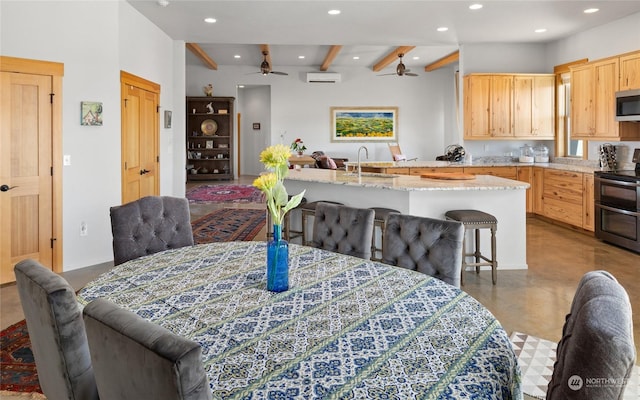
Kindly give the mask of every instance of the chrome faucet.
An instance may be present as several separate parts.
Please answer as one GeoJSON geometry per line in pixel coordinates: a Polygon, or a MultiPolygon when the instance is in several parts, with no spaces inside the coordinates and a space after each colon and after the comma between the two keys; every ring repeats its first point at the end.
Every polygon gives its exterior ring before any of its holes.
{"type": "Polygon", "coordinates": [[[358,150],[357,159],[358,177],[361,178],[361,167],[360,154],[362,149],[366,150],[365,151],[366,159],[368,159],[368,150],[365,146],[361,146],[358,150]]]}

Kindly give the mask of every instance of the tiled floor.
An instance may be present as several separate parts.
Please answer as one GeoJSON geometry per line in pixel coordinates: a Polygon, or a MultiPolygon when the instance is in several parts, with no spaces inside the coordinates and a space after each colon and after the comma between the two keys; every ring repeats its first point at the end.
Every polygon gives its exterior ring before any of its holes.
{"type": "MultiPolygon", "coordinates": [[[[528,270],[499,270],[497,284],[492,286],[490,271],[466,272],[464,290],[485,305],[498,319],[508,333],[515,331],[522,332],[557,342],[560,338],[565,315],[568,311],[578,282],[582,275],[588,271],[602,269],[609,271],[616,277],[629,293],[633,310],[640,314],[640,255],[606,244],[586,234],[550,224],[535,218],[527,218],[527,252],[528,270]]],[[[0,328],[5,328],[23,318],[15,285],[4,285],[0,290],[1,315],[0,328]]],[[[76,290],[101,272],[111,267],[107,264],[63,273],[76,290]]],[[[220,205],[197,205],[192,208],[192,217],[196,218],[214,208],[220,208],[220,205]]],[[[640,350],[640,316],[635,316],[634,327],[636,348],[640,350]]],[[[264,204],[233,204],[232,207],[261,208],[264,204]]],[[[250,184],[253,177],[244,177],[232,183],[250,184]]],[[[255,239],[264,239],[264,232],[255,239]]]]}

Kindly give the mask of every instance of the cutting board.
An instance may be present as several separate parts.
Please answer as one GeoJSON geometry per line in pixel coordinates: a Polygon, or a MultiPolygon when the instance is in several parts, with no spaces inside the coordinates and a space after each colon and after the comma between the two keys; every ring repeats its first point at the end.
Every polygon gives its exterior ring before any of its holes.
{"type": "Polygon", "coordinates": [[[475,175],[471,174],[462,173],[446,172],[435,172],[431,173],[427,173],[421,174],[421,178],[439,179],[446,180],[471,180],[475,179],[475,175]]]}

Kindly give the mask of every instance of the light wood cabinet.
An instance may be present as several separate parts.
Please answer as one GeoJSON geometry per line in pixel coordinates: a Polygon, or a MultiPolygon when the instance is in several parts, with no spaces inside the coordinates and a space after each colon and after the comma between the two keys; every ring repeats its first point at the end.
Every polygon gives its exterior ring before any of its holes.
{"type": "Polygon", "coordinates": [[[619,85],[619,90],[625,90],[640,89],[640,51],[619,57],[620,78],[619,85]]]}
{"type": "Polygon", "coordinates": [[[583,174],[577,172],[549,169],[544,170],[543,187],[543,215],[547,217],[579,227],[583,226],[583,174]]]}
{"type": "Polygon", "coordinates": [[[470,74],[464,77],[464,138],[468,140],[536,139],[541,140],[553,140],[555,136],[555,76],[550,74],[470,74]]]}
{"type": "Polygon", "coordinates": [[[514,75],[514,136],[520,138],[531,138],[553,140],[555,137],[555,75],[514,75]]]}
{"type": "Polygon", "coordinates": [[[530,184],[530,187],[526,191],[526,213],[533,213],[533,167],[528,166],[526,167],[517,167],[517,180],[520,181],[525,182],[530,184]]]}
{"type": "Polygon", "coordinates": [[[464,172],[464,167],[417,167],[415,168],[410,168],[409,175],[421,175],[427,173],[439,172],[448,173],[460,173],[464,172]]]}
{"type": "Polygon", "coordinates": [[[540,167],[532,167],[533,177],[532,186],[533,214],[543,215],[544,211],[543,203],[544,179],[544,169],[540,167]]]}
{"type": "Polygon", "coordinates": [[[594,175],[591,173],[583,173],[583,221],[582,225],[583,229],[593,232],[595,230],[594,201],[594,175]]]}
{"type": "Polygon", "coordinates": [[[465,139],[483,139],[513,137],[513,75],[491,75],[479,74],[477,75],[469,75],[464,77],[464,133],[465,139]]]}
{"type": "Polygon", "coordinates": [[[233,167],[233,136],[234,132],[233,125],[233,107],[235,98],[231,97],[186,97],[186,141],[187,163],[190,167],[187,173],[187,180],[230,180],[234,178],[233,167]]]}

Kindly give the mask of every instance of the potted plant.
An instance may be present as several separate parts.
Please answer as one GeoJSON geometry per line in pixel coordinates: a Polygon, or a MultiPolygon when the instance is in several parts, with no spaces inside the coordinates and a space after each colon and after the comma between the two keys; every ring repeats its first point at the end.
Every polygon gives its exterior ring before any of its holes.
{"type": "Polygon", "coordinates": [[[290,149],[294,151],[300,156],[305,152],[303,151],[307,149],[302,140],[303,139],[297,138],[297,139],[291,143],[290,149]]]}

